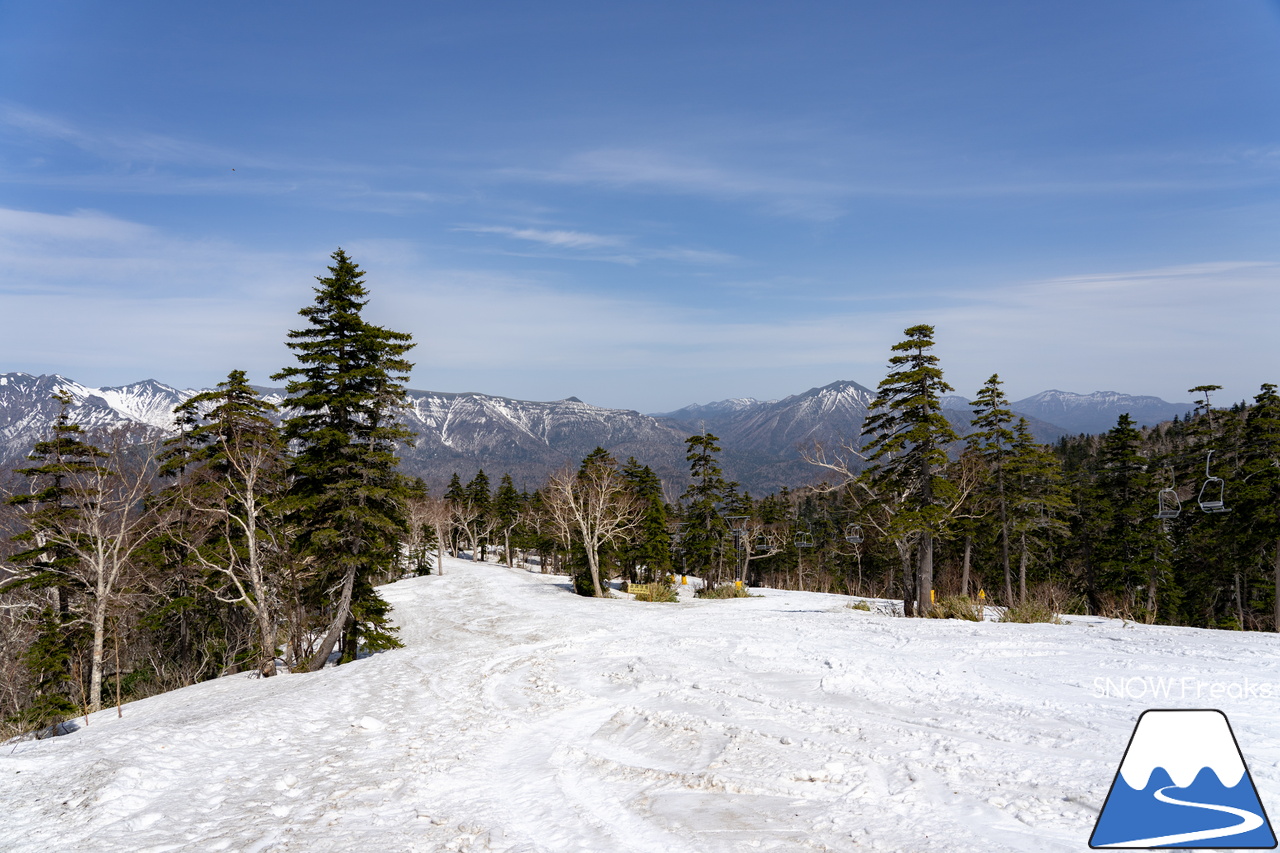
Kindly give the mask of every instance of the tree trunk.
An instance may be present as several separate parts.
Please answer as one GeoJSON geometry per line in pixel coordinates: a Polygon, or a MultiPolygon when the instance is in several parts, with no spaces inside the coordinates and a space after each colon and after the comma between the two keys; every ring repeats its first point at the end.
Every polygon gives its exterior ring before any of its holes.
{"type": "Polygon", "coordinates": [[[920,544],[919,574],[917,586],[917,615],[924,616],[928,615],[932,608],[933,572],[933,538],[931,534],[925,533],[920,544]]]}
{"type": "Polygon", "coordinates": [[[1146,607],[1147,613],[1146,621],[1151,625],[1155,622],[1157,614],[1158,570],[1158,554],[1153,556],[1153,560],[1149,577],[1147,603],[1146,607]]]}
{"type": "Polygon", "coordinates": [[[93,631],[93,638],[89,692],[88,699],[88,712],[95,712],[101,709],[101,700],[104,656],[106,602],[100,597],[95,600],[92,613],[93,631]]]}
{"type": "Polygon", "coordinates": [[[592,580],[595,597],[604,597],[599,569],[599,556],[596,547],[584,542],[587,558],[592,580]]]}
{"type": "Polygon", "coordinates": [[[268,612],[266,602],[260,600],[257,604],[257,618],[260,637],[262,659],[260,667],[260,672],[263,677],[271,677],[276,675],[275,658],[275,630],[268,612]]]}
{"type": "Polygon", "coordinates": [[[973,542],[971,535],[966,535],[963,557],[961,595],[966,598],[969,593],[971,561],[972,544],[973,542]]]}
{"type": "Polygon", "coordinates": [[[1275,595],[1274,608],[1274,630],[1280,633],[1280,540],[1277,540],[1275,557],[1274,562],[1275,595]]]}
{"type": "Polygon", "coordinates": [[[1245,630],[1244,607],[1244,591],[1241,574],[1238,571],[1235,576],[1236,588],[1237,618],[1239,626],[1239,630],[1245,630]]]}
{"type": "Polygon", "coordinates": [[[1021,533],[1020,542],[1019,577],[1019,602],[1025,605],[1027,597],[1026,578],[1028,559],[1028,550],[1025,533],[1021,533]]]}
{"type": "Polygon", "coordinates": [[[353,615],[349,615],[344,626],[340,651],[339,663],[348,663],[357,659],[358,655],[358,627],[353,615]]]}
{"type": "Polygon", "coordinates": [[[350,606],[353,592],[356,570],[353,565],[348,571],[344,579],[343,589],[334,619],[324,639],[310,661],[307,670],[311,672],[320,670],[326,663],[345,627],[350,610],[350,606]]]}
{"type": "Polygon", "coordinates": [[[913,554],[912,550],[909,546],[904,550],[900,550],[903,579],[903,602],[904,616],[915,616],[916,592],[916,584],[918,577],[917,569],[912,560],[913,554]]]}
{"type": "Polygon", "coordinates": [[[1006,604],[1011,604],[1013,600],[1008,535],[1007,506],[1004,496],[1002,471],[999,475],[999,502],[1001,529],[1001,539],[1002,561],[1005,589],[1006,604]]]}
{"type": "Polygon", "coordinates": [[[446,532],[442,525],[436,525],[437,551],[437,574],[443,575],[444,556],[445,552],[446,532]]]}

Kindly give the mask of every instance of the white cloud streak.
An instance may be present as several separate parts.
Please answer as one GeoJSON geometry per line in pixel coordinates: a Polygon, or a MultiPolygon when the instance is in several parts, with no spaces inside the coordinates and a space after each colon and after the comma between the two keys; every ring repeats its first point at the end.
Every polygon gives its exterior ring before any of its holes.
{"type": "Polygon", "coordinates": [[[460,226],[454,230],[465,232],[502,235],[518,240],[529,241],[557,248],[583,249],[614,248],[624,245],[627,241],[624,237],[594,234],[578,231],[556,229],[520,228],[504,226],[460,226]]]}
{"type": "MultiPolygon", "coordinates": [[[[754,320],[651,299],[568,292],[535,275],[433,267],[412,240],[374,240],[346,246],[369,274],[371,320],[415,335],[415,387],[439,390],[475,390],[534,398],[575,393],[592,402],[656,411],[727,396],[780,397],[843,377],[874,387],[903,328],[922,322],[935,325],[941,362],[957,392],[970,396],[992,372],[999,372],[1014,399],[1052,387],[1075,391],[1112,390],[1184,399],[1185,389],[1205,382],[1226,385],[1223,401],[1251,396],[1262,381],[1280,382],[1280,364],[1272,344],[1280,318],[1280,266],[1254,263],[1214,263],[1108,274],[1094,273],[937,296],[937,301],[908,309],[866,301],[839,308],[801,305],[782,294],[771,318],[754,320]]],[[[174,384],[212,384],[233,368],[245,368],[259,382],[289,362],[284,333],[299,323],[296,311],[311,300],[314,275],[323,274],[327,253],[267,254],[224,243],[180,240],[157,229],[87,211],[65,216],[0,209],[0,262],[7,274],[0,291],[6,334],[0,341],[0,371],[58,372],[94,384],[114,384],[150,376],[174,384]]]]}

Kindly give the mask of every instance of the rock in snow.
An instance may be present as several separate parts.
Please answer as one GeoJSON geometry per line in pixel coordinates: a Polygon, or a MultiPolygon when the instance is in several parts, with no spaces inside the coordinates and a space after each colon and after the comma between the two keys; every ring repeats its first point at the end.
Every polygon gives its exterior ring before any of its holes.
{"type": "Polygon", "coordinates": [[[1280,637],[1074,619],[1061,626],[904,619],[850,609],[842,596],[762,590],[756,598],[664,604],[576,598],[564,578],[450,559],[445,573],[383,587],[407,647],[315,673],[262,680],[239,675],[201,684],[96,714],[66,737],[6,744],[0,752],[0,845],[9,851],[547,851],[1079,851],[1085,847],[1138,715],[1148,707],[1219,707],[1229,716],[1264,804],[1280,812],[1280,731],[1275,722],[1280,686],[1268,699],[1227,689],[1215,700],[1193,694],[1197,684],[1280,684],[1280,637]],[[1157,685],[1185,677],[1180,694],[1157,685]]]}

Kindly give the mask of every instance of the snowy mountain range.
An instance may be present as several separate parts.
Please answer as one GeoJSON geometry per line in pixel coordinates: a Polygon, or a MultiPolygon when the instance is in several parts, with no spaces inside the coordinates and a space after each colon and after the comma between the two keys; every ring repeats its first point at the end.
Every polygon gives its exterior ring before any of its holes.
{"type": "Polygon", "coordinates": [[[1127,412],[1137,425],[1153,426],[1191,411],[1195,403],[1171,403],[1155,396],[1138,396],[1100,391],[1085,395],[1055,390],[1048,390],[1011,404],[1015,410],[1061,427],[1072,433],[1099,433],[1114,426],[1119,416],[1127,412]]]}
{"type": "MultiPolygon", "coordinates": [[[[816,469],[802,458],[801,451],[819,444],[833,449],[856,438],[875,393],[853,381],[839,381],[778,400],[731,399],[655,414],[594,406],[572,397],[550,402],[525,401],[476,393],[409,392],[408,427],[419,434],[414,447],[402,451],[405,470],[439,486],[455,472],[467,480],[482,466],[492,478],[510,472],[519,487],[536,488],[556,467],[577,462],[598,445],[606,448],[621,460],[633,455],[668,481],[672,498],[685,488],[685,438],[704,429],[720,437],[724,472],[756,495],[814,480],[816,469]]],[[[0,374],[0,464],[7,469],[23,459],[35,441],[47,435],[59,409],[51,394],[62,389],[73,396],[72,418],[88,430],[129,427],[144,435],[158,436],[173,430],[172,409],[200,390],[178,389],[150,379],[117,387],[91,388],[59,375],[0,374]]],[[[1012,404],[1014,411],[1027,417],[1038,440],[1050,443],[1069,433],[1106,431],[1126,410],[1139,424],[1153,424],[1190,410],[1192,404],[1103,392],[1085,395],[1050,390],[1012,404]]],[[[963,396],[945,399],[948,417],[961,435],[967,431],[971,413],[963,396]]],[[[262,388],[258,391],[275,404],[283,403],[283,389],[262,388]]]]}

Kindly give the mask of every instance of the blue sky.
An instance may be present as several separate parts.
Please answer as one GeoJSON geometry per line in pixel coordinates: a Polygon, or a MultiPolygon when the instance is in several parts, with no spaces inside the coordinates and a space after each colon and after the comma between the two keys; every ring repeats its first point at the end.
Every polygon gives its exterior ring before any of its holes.
{"type": "Polygon", "coordinates": [[[932,323],[948,381],[968,397],[995,371],[1014,400],[1048,388],[1149,393],[1183,401],[1193,384],[1224,384],[1224,400],[1244,399],[1280,376],[1274,341],[1280,310],[1280,8],[1277,3],[1163,0],[1084,2],[682,2],[612,3],[50,2],[0,5],[0,371],[59,372],[95,386],[153,377],[178,386],[210,386],[238,367],[260,382],[291,361],[283,342],[333,249],[342,246],[368,273],[371,319],[415,336],[413,387],[551,400],[574,394],[589,402],[654,412],[731,396],[780,397],[843,378],[875,386],[904,327],[932,323]]]}

